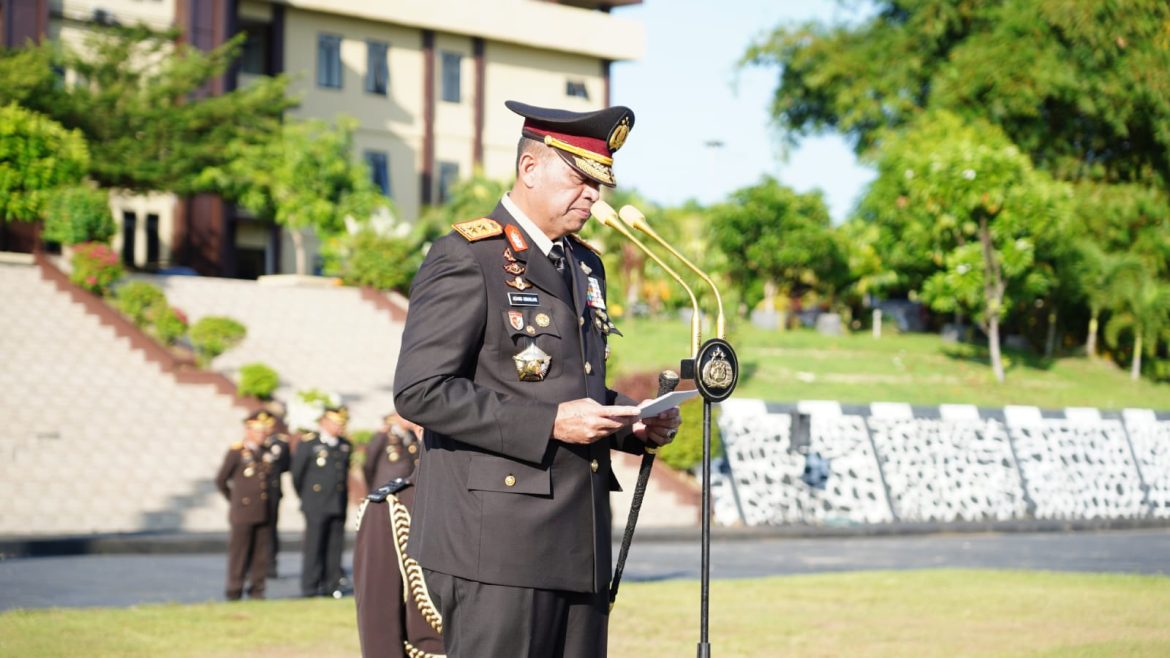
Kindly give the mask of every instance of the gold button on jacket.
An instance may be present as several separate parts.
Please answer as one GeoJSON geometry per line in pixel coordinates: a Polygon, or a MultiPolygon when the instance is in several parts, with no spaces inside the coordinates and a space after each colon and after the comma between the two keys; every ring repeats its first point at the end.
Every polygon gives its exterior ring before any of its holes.
{"type": "Polygon", "coordinates": [[[517,481],[514,475],[509,474],[504,478],[504,482],[506,486],[511,487],[515,485],[517,481]]]}
{"type": "Polygon", "coordinates": [[[599,468],[599,464],[598,460],[594,459],[593,459],[590,464],[591,471],[595,473],[598,472],[599,468]]]}

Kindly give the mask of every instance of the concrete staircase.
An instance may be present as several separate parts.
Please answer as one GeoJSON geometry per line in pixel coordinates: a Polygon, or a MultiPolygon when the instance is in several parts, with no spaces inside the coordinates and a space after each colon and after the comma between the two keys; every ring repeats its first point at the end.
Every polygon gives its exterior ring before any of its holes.
{"type": "Polygon", "coordinates": [[[282,382],[275,397],[288,401],[296,391],[312,388],[339,394],[351,410],[351,429],[377,429],[383,416],[393,410],[393,377],[403,325],[363,296],[359,289],[340,287],[266,285],[251,281],[199,277],[138,275],[134,277],[162,287],[170,303],[184,311],[192,323],[207,315],[231,316],[245,325],[248,332],[244,342],[215,359],[211,367],[236,382],[240,365],[260,361],[276,370],[282,382]]]}
{"type": "Polygon", "coordinates": [[[0,497],[0,535],[56,535],[157,530],[226,530],[226,505],[209,484],[229,443],[238,436],[245,411],[211,385],[182,384],[95,317],[44,278],[37,266],[3,261],[0,267],[0,418],[0,497]]]}

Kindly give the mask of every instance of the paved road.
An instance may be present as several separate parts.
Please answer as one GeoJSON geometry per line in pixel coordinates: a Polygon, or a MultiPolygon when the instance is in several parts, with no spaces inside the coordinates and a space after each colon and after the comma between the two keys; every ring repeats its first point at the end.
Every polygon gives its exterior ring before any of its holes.
{"type": "MultiPolygon", "coordinates": [[[[1138,573],[1170,575],[1170,529],[1096,532],[925,535],[880,537],[719,539],[712,543],[712,578],[743,578],[775,575],[877,569],[910,569],[947,567],[1138,573]]],[[[76,557],[11,559],[0,561],[0,610],[16,608],[115,606],[168,602],[197,602],[221,599],[225,564],[225,556],[207,553],[171,555],[99,555],[76,557]]],[[[698,542],[635,540],[626,569],[626,582],[699,578],[700,565],[698,542]]],[[[279,567],[287,576],[270,582],[270,598],[294,597],[298,594],[299,554],[281,553],[279,567]]],[[[351,558],[344,556],[347,569],[351,558]]]]}

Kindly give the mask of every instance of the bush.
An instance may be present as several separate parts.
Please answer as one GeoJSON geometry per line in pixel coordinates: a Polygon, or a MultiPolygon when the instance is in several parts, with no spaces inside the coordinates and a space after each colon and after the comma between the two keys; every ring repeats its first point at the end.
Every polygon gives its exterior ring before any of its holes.
{"type": "Polygon", "coordinates": [[[152,323],[160,308],[166,308],[166,298],[162,290],[153,284],[139,281],[132,281],[118,287],[114,293],[113,305],[130,319],[138,327],[145,328],[152,323]]]}
{"type": "Polygon", "coordinates": [[[108,242],[117,229],[109,205],[108,193],[102,190],[82,186],[63,189],[50,195],[46,203],[43,238],[64,245],[74,245],[85,242],[108,242]]]}
{"type": "Polygon", "coordinates": [[[190,339],[200,365],[206,366],[215,358],[229,349],[239,344],[246,335],[246,327],[232,318],[220,316],[207,316],[199,320],[190,329],[190,339]]]}
{"type": "Polygon", "coordinates": [[[153,321],[153,333],[160,341],[169,346],[174,344],[188,331],[188,324],[184,315],[176,308],[165,305],[155,310],[153,321]]]}
{"type": "Polygon", "coordinates": [[[71,260],[72,268],[70,279],[73,283],[94,294],[105,296],[114,282],[122,276],[124,271],[116,253],[107,245],[93,242],[77,244],[71,260]]]}
{"type": "Polygon", "coordinates": [[[346,238],[337,249],[335,274],[341,277],[346,285],[369,286],[379,290],[396,290],[402,292],[408,291],[412,279],[421,262],[421,252],[410,239],[382,236],[371,230],[364,230],[346,238]]]}
{"type": "Polygon", "coordinates": [[[27,110],[14,104],[0,106],[0,221],[9,220],[34,221],[42,218],[46,202],[59,188],[78,184],[83,178],[89,166],[90,159],[87,145],[80,131],[67,129],[46,116],[27,110]]]}
{"type": "Polygon", "coordinates": [[[239,394],[256,397],[262,400],[270,400],[279,383],[279,376],[275,370],[263,363],[255,362],[241,366],[239,373],[238,390],[239,394]]]}

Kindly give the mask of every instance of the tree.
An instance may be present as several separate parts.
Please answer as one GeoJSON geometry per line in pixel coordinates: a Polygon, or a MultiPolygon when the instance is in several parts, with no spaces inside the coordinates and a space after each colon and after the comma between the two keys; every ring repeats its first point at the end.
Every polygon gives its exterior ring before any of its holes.
{"type": "Polygon", "coordinates": [[[76,185],[81,181],[90,162],[89,152],[83,138],[77,131],[69,130],[47,117],[12,104],[0,108],[0,221],[35,221],[42,218],[50,198],[64,187],[76,185]]]}
{"type": "Polygon", "coordinates": [[[800,194],[767,176],[759,184],[732,192],[728,202],[711,207],[708,218],[711,244],[727,255],[727,272],[733,284],[743,290],[748,307],[769,296],[774,287],[792,296],[811,291],[833,297],[847,277],[846,256],[832,233],[829,214],[820,192],[800,194]]]}
{"type": "Polygon", "coordinates": [[[1154,356],[1161,341],[1170,340],[1170,285],[1158,279],[1149,267],[1127,268],[1120,278],[1121,285],[1117,286],[1119,296],[1117,310],[1107,323],[1105,333],[1107,342],[1114,347],[1118,346],[1121,333],[1129,329],[1133,335],[1133,353],[1131,365],[1131,379],[1136,381],[1141,375],[1143,354],[1154,356]]]}
{"type": "Polygon", "coordinates": [[[105,191],[84,185],[57,190],[48,200],[44,214],[44,227],[43,238],[63,245],[74,245],[86,242],[108,242],[115,232],[116,227],[109,203],[109,194],[105,191]]]}
{"type": "Polygon", "coordinates": [[[286,95],[286,77],[262,78],[244,87],[215,96],[205,92],[212,81],[224,74],[240,52],[243,34],[207,53],[178,40],[178,30],[158,31],[145,27],[95,26],[80,51],[51,43],[14,51],[0,50],[0,104],[14,102],[45,115],[86,137],[92,153],[87,174],[102,187],[144,192],[164,190],[183,194],[213,190],[197,184],[204,168],[224,166],[240,144],[255,145],[271,140],[278,133],[284,112],[295,104],[286,95]],[[59,71],[65,71],[66,84],[61,83],[59,71]]]}
{"type": "Polygon", "coordinates": [[[743,63],[780,68],[771,113],[788,140],[823,130],[834,130],[852,137],[860,153],[878,144],[885,129],[907,125],[925,108],[948,109],[966,118],[983,118],[997,125],[1041,168],[1064,180],[1130,181],[1165,188],[1170,185],[1170,72],[1168,61],[1170,5],[1162,0],[1060,2],[1015,2],[1008,0],[877,0],[873,18],[857,25],[783,27],[748,47],[743,63]]]}
{"type": "Polygon", "coordinates": [[[1008,293],[1013,289],[1025,297],[1036,297],[1052,284],[1040,269],[1033,268],[1037,238],[1048,233],[1067,209],[1066,191],[1033,168],[1026,155],[1020,152],[1000,130],[984,122],[967,123],[947,111],[927,112],[904,132],[884,137],[878,161],[879,181],[874,190],[880,194],[898,193],[897,199],[882,216],[892,216],[894,227],[914,226],[916,233],[930,233],[936,249],[942,253],[941,270],[930,275],[922,285],[922,294],[936,310],[973,312],[988,336],[993,371],[998,382],[1004,379],[998,327],[1010,308],[1008,293]]]}
{"type": "Polygon", "coordinates": [[[321,121],[288,122],[282,128],[277,139],[257,144],[238,142],[231,144],[225,165],[205,169],[200,179],[201,183],[223,191],[225,195],[259,217],[274,221],[288,230],[296,250],[296,271],[301,274],[307,273],[307,257],[304,232],[311,231],[322,237],[345,231],[347,218],[363,224],[374,214],[389,207],[389,200],[374,187],[365,166],[353,159],[353,130],[356,124],[351,119],[342,119],[335,128],[321,121]]]}

